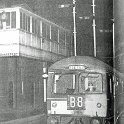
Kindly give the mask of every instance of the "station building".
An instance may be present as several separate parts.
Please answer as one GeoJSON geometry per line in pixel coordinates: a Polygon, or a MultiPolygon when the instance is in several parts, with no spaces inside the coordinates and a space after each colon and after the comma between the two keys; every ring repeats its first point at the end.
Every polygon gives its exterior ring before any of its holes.
{"type": "Polygon", "coordinates": [[[48,66],[53,63],[63,58],[68,57],[72,55],[72,35],[71,31],[60,26],[56,24],[37,15],[30,10],[30,8],[26,8],[21,6],[12,7],[0,9],[0,122],[6,120],[10,120],[22,117],[21,118],[33,115],[41,114],[45,112],[43,93],[44,95],[43,79],[42,74],[43,76],[43,68],[48,66]]]}

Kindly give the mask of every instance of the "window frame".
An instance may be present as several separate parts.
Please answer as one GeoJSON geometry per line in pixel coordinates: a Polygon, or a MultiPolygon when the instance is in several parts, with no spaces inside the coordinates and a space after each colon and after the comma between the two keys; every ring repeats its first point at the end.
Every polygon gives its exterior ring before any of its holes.
{"type": "MultiPolygon", "coordinates": [[[[101,82],[101,90],[100,91],[96,91],[88,92],[85,90],[84,89],[82,93],[80,93],[80,90],[79,92],[80,94],[102,94],[103,92],[103,74],[102,73],[94,72],[88,72],[88,76],[90,74],[100,74],[101,76],[102,81],[101,82]]],[[[78,90],[79,88],[79,83],[81,82],[78,82],[78,90]]]]}
{"type": "MultiPolygon", "coordinates": [[[[81,76],[76,73],[78,72],[73,71],[75,72],[69,72],[71,71],[65,73],[59,72],[60,73],[56,72],[54,73],[52,79],[52,94],[59,95],[67,95],[67,93],[58,93],[56,92],[55,94],[54,90],[54,86],[55,82],[54,84],[55,76],[57,74],[61,74],[59,75],[64,74],[72,74],[70,73],[77,75],[78,79],[76,79],[77,81],[77,85],[75,82],[75,90],[78,90],[78,93],[81,94],[102,94],[103,92],[103,85],[106,85],[104,84],[103,83],[103,74],[102,73],[94,72],[89,72],[89,74],[100,74],[101,76],[101,80],[102,78],[101,83],[101,90],[100,91],[88,92],[84,90],[83,92],[80,92],[79,89],[80,86],[79,85],[80,81],[79,83],[79,76],[81,76]]],[[[86,72],[80,71],[80,73],[84,73],[86,72]]],[[[72,90],[73,88],[73,83],[72,85],[72,90]]]]}
{"type": "MultiPolygon", "coordinates": [[[[73,72],[69,72],[71,71],[64,73],[56,73],[56,71],[53,75],[53,76],[52,80],[53,78],[52,85],[52,94],[59,95],[69,95],[66,93],[58,93],[56,92],[55,94],[54,90],[54,88],[55,82],[54,84],[55,76],[56,75],[58,74],[63,75],[61,74],[65,75],[69,74],[73,74],[77,75],[77,73],[73,72]]],[[[75,83],[75,91],[76,89],[76,81],[75,83]]],[[[72,84],[72,88],[70,89],[73,89],[73,81],[72,84]]]]}
{"type": "Polygon", "coordinates": [[[5,17],[6,15],[5,19],[2,19],[1,20],[1,25],[0,30],[7,30],[16,29],[17,27],[17,23],[16,25],[17,19],[17,11],[15,10],[11,11],[8,11],[0,12],[0,17],[2,18],[2,13],[5,13],[5,17]],[[5,27],[3,26],[5,23],[5,27]],[[10,16],[7,16],[8,15],[10,16]],[[14,17],[16,18],[13,18],[14,17]],[[8,24],[9,24],[9,25],[8,26],[8,24]]]}

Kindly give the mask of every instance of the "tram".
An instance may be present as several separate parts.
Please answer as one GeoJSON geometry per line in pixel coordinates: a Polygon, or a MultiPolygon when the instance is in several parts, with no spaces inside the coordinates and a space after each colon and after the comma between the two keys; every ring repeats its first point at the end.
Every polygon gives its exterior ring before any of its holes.
{"type": "Polygon", "coordinates": [[[47,124],[113,124],[114,120],[114,89],[113,84],[114,86],[113,77],[113,70],[110,66],[99,60],[93,57],[85,56],[71,56],[73,57],[63,59],[57,62],[50,66],[48,70],[48,76],[46,97],[47,101],[47,112],[48,116],[47,119],[47,124]]]}

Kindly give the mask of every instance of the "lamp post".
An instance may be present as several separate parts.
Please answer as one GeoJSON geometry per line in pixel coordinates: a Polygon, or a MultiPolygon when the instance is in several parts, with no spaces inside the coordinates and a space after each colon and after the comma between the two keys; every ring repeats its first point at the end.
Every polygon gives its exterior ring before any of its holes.
{"type": "Polygon", "coordinates": [[[59,9],[60,8],[70,7],[73,6],[73,13],[72,11],[73,15],[73,29],[74,43],[74,56],[77,56],[77,52],[75,51],[77,51],[76,46],[76,41],[77,43],[76,38],[76,0],[73,0],[73,4],[67,4],[59,5],[59,9]]]}
{"type": "Polygon", "coordinates": [[[94,55],[96,58],[96,52],[97,54],[96,47],[96,29],[95,16],[95,0],[92,0],[93,13],[93,33],[94,45],[94,55]]]}
{"type": "Polygon", "coordinates": [[[76,3],[75,5],[76,1],[74,0],[73,1],[73,26],[74,40],[74,56],[77,56],[77,52],[75,51],[77,51],[76,48],[76,3]]]}

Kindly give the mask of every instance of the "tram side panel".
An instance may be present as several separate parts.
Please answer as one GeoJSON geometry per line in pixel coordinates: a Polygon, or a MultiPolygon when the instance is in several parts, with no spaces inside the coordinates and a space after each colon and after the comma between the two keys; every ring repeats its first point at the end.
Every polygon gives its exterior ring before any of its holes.
{"type": "Polygon", "coordinates": [[[106,80],[107,86],[107,119],[110,123],[111,124],[115,123],[114,122],[114,97],[113,92],[114,94],[113,85],[114,85],[113,78],[113,74],[111,73],[107,73],[106,76],[107,82],[106,80]]]}
{"type": "Polygon", "coordinates": [[[119,76],[119,74],[115,76],[114,77],[114,81],[115,95],[115,109],[114,107],[115,111],[115,124],[123,124],[124,122],[124,80],[122,76],[119,76]]]}

